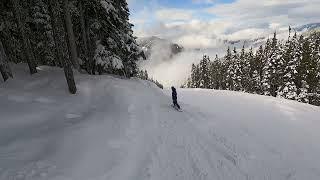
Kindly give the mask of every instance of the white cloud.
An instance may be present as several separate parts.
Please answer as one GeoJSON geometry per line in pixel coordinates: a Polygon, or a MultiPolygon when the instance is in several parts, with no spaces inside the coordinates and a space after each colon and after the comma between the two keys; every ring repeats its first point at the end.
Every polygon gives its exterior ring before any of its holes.
{"type": "Polygon", "coordinates": [[[192,19],[193,13],[193,11],[189,10],[177,9],[171,8],[173,9],[161,9],[155,12],[156,16],[157,19],[161,21],[167,21],[184,20],[188,20],[192,19]]]}
{"type": "Polygon", "coordinates": [[[253,39],[258,38],[267,33],[265,29],[251,28],[247,28],[249,29],[245,29],[237,31],[231,34],[221,36],[225,39],[230,40],[238,40],[249,39],[253,39]]]}
{"type": "Polygon", "coordinates": [[[207,12],[218,16],[221,20],[226,21],[233,21],[238,28],[239,29],[249,27],[261,27],[266,28],[272,23],[278,23],[279,27],[284,26],[302,24],[318,21],[317,20],[320,14],[318,10],[320,8],[320,4],[319,0],[258,0],[260,1],[252,0],[237,0],[236,2],[229,4],[223,4],[217,5],[207,9],[207,12]]]}
{"type": "Polygon", "coordinates": [[[261,36],[290,26],[300,25],[319,21],[320,13],[320,0],[236,0],[235,2],[226,4],[209,4],[215,1],[209,0],[193,0],[193,3],[209,3],[207,9],[189,10],[173,8],[157,7],[140,16],[140,18],[132,21],[143,25],[135,29],[138,36],[144,36],[157,35],[164,38],[169,38],[182,44],[189,47],[199,46],[203,47],[205,46],[210,47],[214,46],[218,39],[226,38],[229,40],[243,39],[249,37],[261,36]],[[196,16],[202,13],[208,13],[213,15],[211,19],[209,18],[202,19],[196,16]],[[152,24],[144,22],[146,19],[153,19],[152,24]]]}
{"type": "Polygon", "coordinates": [[[270,29],[276,29],[282,26],[281,25],[280,23],[270,23],[269,26],[270,29]]]}
{"type": "Polygon", "coordinates": [[[193,3],[200,4],[212,4],[216,1],[214,0],[192,0],[193,3]]]}
{"type": "Polygon", "coordinates": [[[209,38],[204,35],[191,34],[187,34],[187,35],[182,36],[177,39],[176,38],[177,43],[182,44],[184,44],[185,47],[192,48],[204,48],[209,47],[215,45],[214,39],[209,38]]]}

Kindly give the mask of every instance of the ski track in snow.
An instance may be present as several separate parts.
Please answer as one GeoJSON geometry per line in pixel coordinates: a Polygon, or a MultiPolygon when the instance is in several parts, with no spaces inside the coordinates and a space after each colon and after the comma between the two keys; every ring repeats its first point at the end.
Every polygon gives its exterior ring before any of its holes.
{"type": "Polygon", "coordinates": [[[32,77],[25,77],[25,68],[18,66],[16,70],[16,78],[6,83],[0,83],[0,180],[165,180],[223,180],[227,179],[252,180],[268,180],[275,179],[279,180],[304,179],[315,180],[320,179],[320,158],[319,131],[320,123],[318,119],[320,112],[318,107],[266,97],[233,92],[198,90],[177,90],[184,112],[178,112],[171,107],[170,91],[161,91],[151,83],[135,79],[131,80],[123,80],[106,76],[94,76],[76,75],[77,84],[79,91],[77,95],[70,95],[65,90],[65,84],[61,70],[44,68],[40,73],[32,77]]]}

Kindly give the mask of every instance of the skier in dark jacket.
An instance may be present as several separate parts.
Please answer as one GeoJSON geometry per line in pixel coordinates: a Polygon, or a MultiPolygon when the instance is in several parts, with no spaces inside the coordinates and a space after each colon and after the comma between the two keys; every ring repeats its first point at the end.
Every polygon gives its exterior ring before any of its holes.
{"type": "Polygon", "coordinates": [[[180,109],[180,106],[177,101],[177,93],[175,87],[172,86],[171,88],[172,90],[172,98],[174,107],[178,107],[176,108],[180,109]]]}

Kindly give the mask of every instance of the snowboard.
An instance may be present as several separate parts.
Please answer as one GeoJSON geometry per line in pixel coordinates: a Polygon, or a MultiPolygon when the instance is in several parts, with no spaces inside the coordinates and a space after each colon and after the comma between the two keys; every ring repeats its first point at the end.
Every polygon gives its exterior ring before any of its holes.
{"type": "Polygon", "coordinates": [[[173,105],[171,105],[173,108],[179,112],[183,112],[181,108],[180,109],[173,105]]]}

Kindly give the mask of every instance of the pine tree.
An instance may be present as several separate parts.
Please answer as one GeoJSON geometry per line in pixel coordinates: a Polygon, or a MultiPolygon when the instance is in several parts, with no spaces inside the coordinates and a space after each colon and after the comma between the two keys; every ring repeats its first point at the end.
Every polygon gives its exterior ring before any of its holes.
{"type": "Polygon", "coordinates": [[[278,39],[277,41],[276,33],[274,33],[274,36],[272,40],[271,44],[267,44],[266,49],[268,57],[267,58],[267,63],[264,72],[263,82],[264,94],[276,97],[279,89],[282,83],[282,79],[283,75],[284,67],[283,57],[281,55],[281,48],[279,43],[278,45],[278,39]]]}
{"type": "Polygon", "coordinates": [[[192,88],[192,81],[190,77],[189,77],[184,85],[182,85],[182,88],[192,88]]]}
{"type": "MultiPolygon", "coordinates": [[[[238,91],[243,90],[242,83],[241,85],[242,79],[242,72],[240,59],[239,55],[236,50],[236,48],[234,48],[233,53],[231,56],[231,61],[227,62],[226,61],[227,68],[228,66],[227,74],[227,78],[228,90],[238,91]]],[[[230,56],[228,54],[227,52],[227,56],[230,56]]],[[[228,51],[230,51],[229,48],[228,51]]],[[[229,57],[225,57],[227,58],[229,57]]]]}
{"type": "Polygon", "coordinates": [[[241,51],[240,58],[240,69],[242,72],[243,73],[239,75],[242,76],[241,81],[242,89],[241,89],[242,91],[251,92],[253,91],[252,72],[251,68],[252,69],[254,61],[253,49],[251,48],[249,52],[247,54],[245,51],[245,47],[243,46],[241,51]]]}
{"type": "Polygon", "coordinates": [[[215,60],[211,63],[210,64],[210,88],[213,89],[221,89],[222,87],[223,78],[222,75],[222,64],[218,56],[219,55],[216,55],[215,60]]]}
{"type": "Polygon", "coordinates": [[[283,81],[279,89],[278,94],[279,97],[283,97],[288,99],[297,100],[298,96],[298,86],[297,88],[298,82],[298,77],[297,79],[298,72],[297,68],[300,62],[300,57],[299,48],[297,47],[296,40],[296,36],[294,36],[292,41],[288,40],[285,45],[282,53],[282,57],[284,61],[284,68],[285,66],[284,72],[283,81]]]}
{"type": "Polygon", "coordinates": [[[95,11],[92,13],[98,14],[99,19],[92,21],[94,29],[93,30],[96,34],[94,40],[96,43],[95,58],[94,59],[95,65],[105,72],[111,72],[117,74],[124,75],[130,77],[137,73],[137,67],[136,63],[139,59],[144,58],[143,52],[137,44],[136,39],[133,35],[132,27],[133,25],[129,23],[129,12],[128,5],[125,0],[113,1],[105,0],[101,0],[100,4],[94,4],[94,7],[100,11],[95,11]]]}
{"type": "Polygon", "coordinates": [[[71,67],[71,63],[67,54],[66,51],[68,52],[68,50],[66,42],[66,36],[64,27],[63,22],[62,20],[63,16],[61,13],[61,5],[59,1],[50,1],[49,6],[50,15],[52,20],[52,24],[55,44],[57,51],[57,55],[56,59],[62,64],[63,64],[65,77],[67,81],[68,86],[70,94],[75,94],[77,90],[76,85],[74,80],[73,71],[71,67]]]}
{"type": "Polygon", "coordinates": [[[144,57],[145,59],[142,49],[138,46],[136,41],[136,37],[133,36],[133,32],[132,28],[133,26],[129,21],[129,15],[130,15],[128,7],[126,0],[119,0],[115,2],[119,3],[118,4],[118,12],[121,23],[123,27],[123,35],[124,41],[123,39],[124,44],[122,46],[122,50],[124,50],[125,57],[123,57],[124,61],[125,70],[126,74],[130,77],[135,73],[137,69],[136,62],[144,57]]]}
{"type": "MultiPolygon", "coordinates": [[[[87,0],[80,0],[78,3],[79,10],[79,14],[81,34],[81,39],[82,47],[81,45],[83,52],[83,58],[82,64],[84,69],[90,74],[90,60],[91,62],[93,61],[90,54],[89,45],[89,32],[87,32],[88,29],[86,21],[86,15],[85,2],[87,0]]],[[[81,57],[81,54],[80,55],[81,57]]]]}
{"type": "Polygon", "coordinates": [[[8,63],[7,56],[5,52],[4,48],[2,44],[1,39],[0,40],[0,72],[2,76],[4,81],[8,80],[11,76],[11,78],[13,77],[12,72],[8,63]]]}
{"type": "Polygon", "coordinates": [[[73,66],[75,69],[80,70],[79,60],[77,50],[74,33],[73,28],[72,20],[71,17],[69,4],[69,0],[63,0],[63,4],[64,18],[67,35],[69,46],[69,51],[73,66]]]}
{"type": "Polygon", "coordinates": [[[0,10],[1,8],[0,15],[0,38],[2,42],[4,49],[5,49],[8,60],[15,63],[22,63],[25,58],[22,57],[22,46],[18,35],[19,33],[18,29],[16,26],[16,19],[13,12],[12,11],[12,7],[11,0],[2,0],[4,1],[0,1],[0,10]]]}
{"type": "MultiPolygon", "coordinates": [[[[316,93],[316,90],[319,83],[318,68],[318,64],[317,59],[313,58],[312,55],[312,50],[310,46],[310,42],[309,39],[307,39],[303,41],[302,48],[302,56],[300,65],[298,68],[300,73],[300,78],[305,85],[305,87],[301,87],[301,92],[306,92],[312,94],[316,93]]],[[[306,101],[307,98],[304,98],[303,102],[309,102],[309,100],[306,101]]],[[[310,101],[313,101],[312,97],[310,101]]]]}
{"type": "Polygon", "coordinates": [[[229,90],[235,90],[235,81],[234,83],[235,77],[235,71],[234,67],[235,65],[235,61],[232,55],[230,48],[228,47],[226,56],[225,57],[226,76],[226,89],[229,90]]]}
{"type": "Polygon", "coordinates": [[[22,18],[22,13],[23,11],[18,0],[11,0],[13,5],[14,12],[16,19],[17,24],[22,41],[24,54],[27,60],[29,68],[31,74],[37,73],[36,67],[36,63],[34,57],[34,55],[31,48],[29,36],[28,38],[26,31],[25,22],[22,18]]]}
{"type": "Polygon", "coordinates": [[[318,32],[316,32],[311,35],[312,42],[311,47],[312,45],[312,56],[314,60],[312,61],[316,61],[318,65],[317,67],[318,71],[317,78],[318,76],[318,85],[316,89],[316,94],[312,99],[311,103],[320,106],[320,73],[320,33],[318,32]]]}
{"type": "Polygon", "coordinates": [[[257,51],[254,57],[253,63],[252,61],[251,64],[252,64],[251,67],[252,67],[251,70],[253,87],[253,91],[252,92],[259,94],[263,94],[262,85],[263,74],[264,70],[266,57],[265,56],[264,50],[262,44],[257,51]]]}
{"type": "Polygon", "coordinates": [[[144,76],[144,71],[142,70],[140,70],[137,76],[138,78],[143,79],[145,78],[143,78],[144,76]]]}
{"type": "Polygon", "coordinates": [[[147,80],[149,79],[149,76],[147,70],[145,70],[144,73],[144,79],[147,80]]]}
{"type": "Polygon", "coordinates": [[[200,85],[199,83],[199,88],[209,88],[210,83],[209,74],[209,66],[210,60],[208,56],[204,55],[201,61],[200,60],[199,69],[199,79],[200,85]]]}
{"type": "Polygon", "coordinates": [[[34,48],[35,60],[36,58],[37,64],[44,65],[51,65],[55,66],[57,64],[54,60],[54,43],[52,31],[50,15],[49,16],[48,8],[45,1],[43,0],[32,0],[31,8],[30,27],[32,33],[31,44],[34,48]]]}
{"type": "Polygon", "coordinates": [[[194,88],[199,88],[200,86],[200,80],[199,67],[198,65],[192,64],[191,77],[191,83],[192,81],[191,85],[192,83],[191,87],[194,88]]]}

